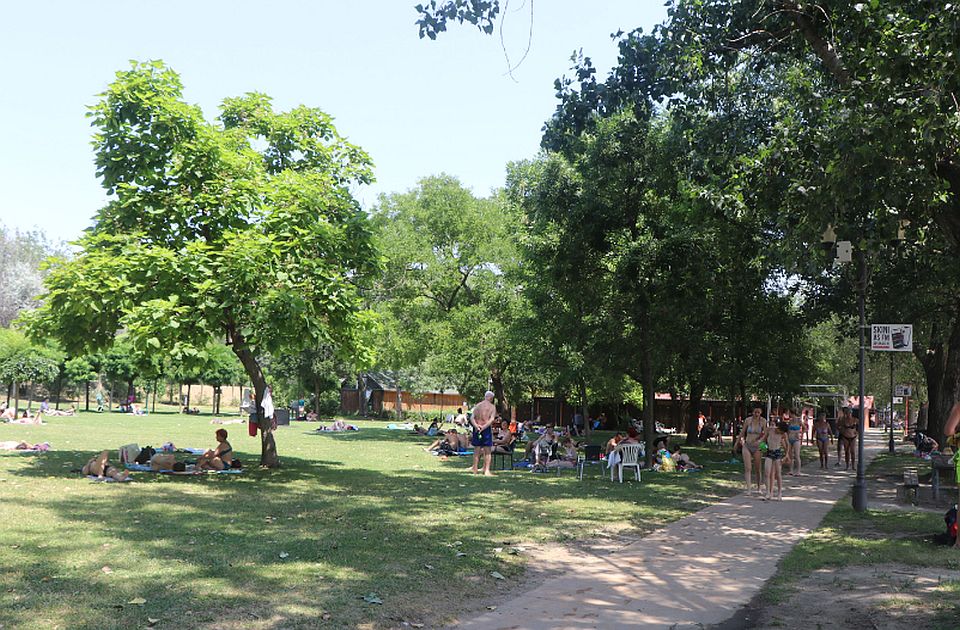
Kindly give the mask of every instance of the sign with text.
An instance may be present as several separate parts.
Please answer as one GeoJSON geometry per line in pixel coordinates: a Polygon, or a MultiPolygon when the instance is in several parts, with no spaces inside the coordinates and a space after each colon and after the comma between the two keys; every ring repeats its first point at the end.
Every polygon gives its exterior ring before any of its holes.
{"type": "Polygon", "coordinates": [[[896,404],[903,404],[903,398],[899,396],[895,396],[894,398],[893,396],[893,403],[896,404]]]}
{"type": "Polygon", "coordinates": [[[895,385],[895,396],[902,397],[912,397],[912,385],[895,385]]]}
{"type": "Polygon", "coordinates": [[[871,350],[878,351],[889,351],[912,352],[912,324],[871,324],[871,350]]]}

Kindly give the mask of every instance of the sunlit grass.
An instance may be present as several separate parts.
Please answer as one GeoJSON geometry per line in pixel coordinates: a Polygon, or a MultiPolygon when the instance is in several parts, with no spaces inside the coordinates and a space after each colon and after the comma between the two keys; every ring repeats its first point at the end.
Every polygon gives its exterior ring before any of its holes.
{"type": "MultiPolygon", "coordinates": [[[[571,540],[605,534],[649,531],[738,491],[740,467],[722,463],[730,452],[691,448],[691,455],[709,468],[705,473],[664,475],[644,472],[643,483],[612,484],[594,469],[582,483],[571,470],[560,475],[508,471],[490,479],[466,475],[467,458],[443,462],[421,450],[427,439],[362,421],[359,433],[316,435],[305,422],[281,428],[277,438],[284,467],[277,471],[248,470],[245,474],[185,478],[139,474],[134,484],[92,483],[72,472],[97,451],[133,442],[143,445],[213,446],[210,416],[85,414],[75,418],[53,418],[43,427],[0,425],[0,440],[50,441],[54,450],[42,455],[0,454],[0,491],[4,520],[0,535],[0,623],[5,627],[118,628],[145,627],[150,619],[160,619],[156,627],[191,627],[214,623],[227,627],[394,627],[403,622],[445,621],[448,610],[475,601],[478,590],[495,593],[515,590],[527,558],[508,553],[511,543],[571,540]],[[372,592],[384,602],[375,605],[361,599],[372,592]],[[490,577],[491,570],[506,576],[505,582],[490,577]]],[[[251,465],[258,460],[259,439],[247,437],[244,425],[229,425],[230,439],[238,456],[251,465]]]]}

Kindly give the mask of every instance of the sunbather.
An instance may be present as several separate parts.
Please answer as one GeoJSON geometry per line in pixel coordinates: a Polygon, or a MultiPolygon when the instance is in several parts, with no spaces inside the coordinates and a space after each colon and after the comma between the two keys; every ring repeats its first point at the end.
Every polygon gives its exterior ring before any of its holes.
{"type": "Polygon", "coordinates": [[[578,451],[571,437],[567,436],[561,443],[561,447],[558,451],[558,457],[555,459],[550,459],[543,463],[548,468],[556,467],[563,468],[572,468],[576,467],[578,459],[578,451]]]}
{"type": "Polygon", "coordinates": [[[221,428],[215,432],[215,437],[219,444],[214,450],[208,450],[196,461],[196,470],[222,470],[235,467],[232,445],[227,441],[228,433],[226,430],[221,428]]]}
{"type": "Polygon", "coordinates": [[[45,411],[46,415],[51,416],[63,417],[68,416],[74,416],[78,413],[75,405],[73,405],[67,410],[52,409],[45,411]]]}
{"type": "Polygon", "coordinates": [[[21,417],[9,420],[9,423],[13,424],[34,425],[40,425],[45,424],[43,421],[43,413],[38,411],[36,415],[31,417],[28,411],[24,410],[21,417]]]}
{"type": "Polygon", "coordinates": [[[130,477],[130,472],[111,466],[108,461],[109,452],[106,449],[97,456],[92,458],[85,464],[81,470],[82,474],[89,476],[95,476],[99,479],[111,478],[117,481],[123,481],[130,477]]]}
{"type": "Polygon", "coordinates": [[[49,443],[44,442],[44,443],[33,444],[23,441],[2,441],[0,444],[0,450],[28,450],[32,451],[37,450],[49,450],[49,443]]]}

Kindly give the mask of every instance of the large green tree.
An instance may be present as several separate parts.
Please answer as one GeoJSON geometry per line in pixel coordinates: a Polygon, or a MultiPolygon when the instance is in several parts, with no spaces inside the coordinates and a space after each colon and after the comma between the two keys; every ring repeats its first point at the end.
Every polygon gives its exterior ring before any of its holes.
{"type": "MultiPolygon", "coordinates": [[[[72,259],[56,261],[47,279],[43,305],[30,319],[32,334],[57,337],[71,354],[109,345],[122,328],[138,352],[162,353],[179,363],[194,361],[210,338],[223,340],[240,361],[255,389],[258,408],[268,385],[257,358],[266,352],[295,351],[329,341],[353,357],[367,358],[373,317],[362,308],[359,286],[378,265],[366,217],[350,193],[350,186],[372,181],[370,158],[339,135],[328,116],[319,110],[302,106],[283,113],[275,112],[268,97],[258,93],[224,100],[218,123],[207,122],[198,108],[183,101],[179,75],[160,62],[149,62],[120,72],[90,114],[94,126],[97,172],[110,199],[78,244],[80,251],[72,259]]],[[[262,466],[280,465],[270,423],[261,420],[262,466]]]]}

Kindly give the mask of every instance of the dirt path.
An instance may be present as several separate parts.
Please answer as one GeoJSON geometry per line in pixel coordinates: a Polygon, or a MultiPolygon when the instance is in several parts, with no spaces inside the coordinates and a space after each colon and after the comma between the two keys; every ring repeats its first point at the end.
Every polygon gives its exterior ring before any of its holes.
{"type": "MultiPolygon", "coordinates": [[[[809,462],[800,477],[786,477],[783,502],[768,502],[747,494],[737,495],[675,522],[637,542],[617,549],[584,550],[560,545],[541,561],[530,560],[553,575],[535,588],[472,619],[462,619],[456,627],[511,630],[530,629],[570,629],[624,626],[650,628],[696,628],[725,621],[751,600],[777,571],[777,563],[792,547],[817,526],[836,501],[847,493],[855,477],[854,472],[819,471],[817,461],[809,462]]],[[[880,450],[883,439],[871,432],[867,436],[867,461],[880,450]]]]}

